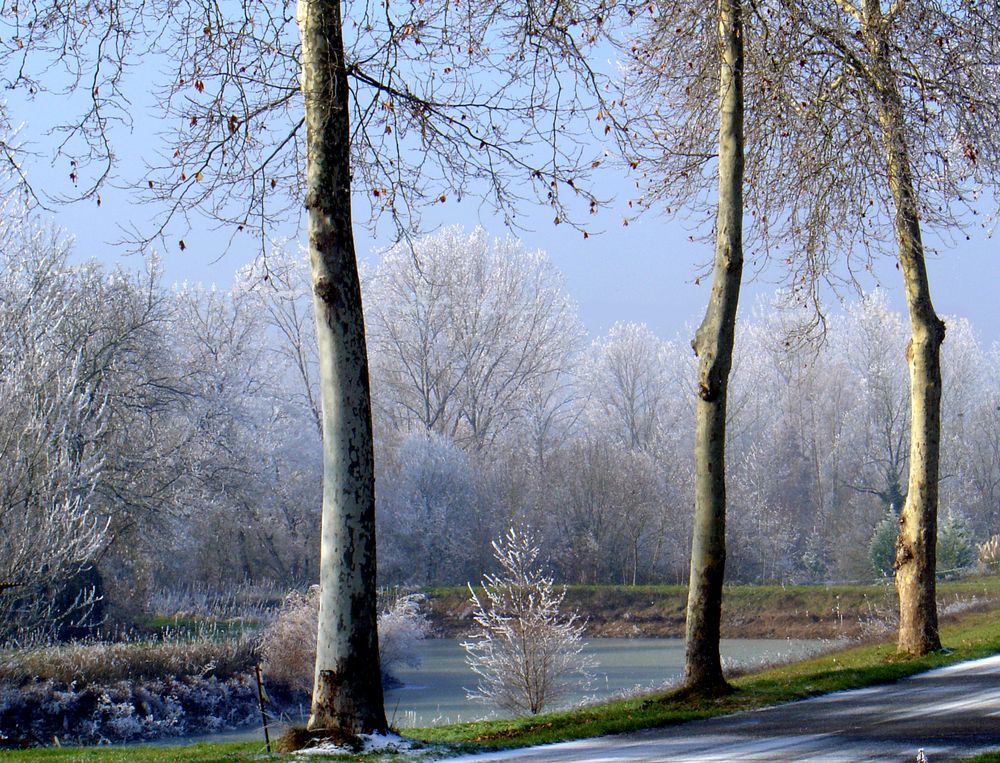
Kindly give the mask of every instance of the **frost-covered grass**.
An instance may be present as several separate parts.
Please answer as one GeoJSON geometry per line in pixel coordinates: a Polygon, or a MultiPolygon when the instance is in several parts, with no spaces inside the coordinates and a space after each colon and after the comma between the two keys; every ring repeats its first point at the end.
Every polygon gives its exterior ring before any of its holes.
{"type": "Polygon", "coordinates": [[[210,733],[242,727],[258,720],[256,685],[249,675],[221,679],[211,676],[191,676],[116,682],[112,684],[68,685],[52,681],[38,682],[16,689],[0,687],[0,715],[3,731],[12,744],[106,744],[210,733]]]}
{"type": "Polygon", "coordinates": [[[286,590],[272,583],[244,583],[232,589],[220,590],[210,587],[193,585],[179,588],[159,589],[151,595],[148,607],[154,624],[166,624],[211,622],[221,624],[241,624],[263,625],[273,619],[283,601],[286,590]]]}
{"type": "Polygon", "coordinates": [[[360,748],[350,748],[322,745],[312,750],[286,754],[266,754],[264,742],[253,742],[206,744],[172,747],[140,747],[53,749],[0,753],[2,763],[36,763],[168,763],[249,763],[287,761],[306,763],[323,760],[352,761],[416,761],[439,760],[443,753],[438,749],[391,735],[374,736],[363,739],[360,748]]]}
{"type": "Polygon", "coordinates": [[[100,743],[141,740],[210,732],[239,727],[256,720],[256,685],[251,673],[257,660],[256,642],[246,638],[224,640],[207,638],[149,642],[103,643],[79,643],[0,653],[0,734],[17,744],[51,744],[56,739],[78,743],[100,743]]]}
{"type": "MultiPolygon", "coordinates": [[[[317,616],[315,595],[291,595],[285,607],[274,606],[275,596],[269,587],[245,587],[227,595],[195,588],[155,596],[152,609],[158,619],[168,622],[155,639],[131,638],[123,641],[74,643],[22,649],[0,649],[0,747],[12,744],[47,745],[58,741],[85,744],[112,743],[209,733],[259,722],[254,667],[264,660],[265,680],[273,700],[303,699],[311,688],[317,616]],[[271,649],[263,653],[260,646],[263,636],[271,649]],[[263,634],[249,635],[269,622],[263,634]]],[[[414,642],[427,634],[428,624],[419,612],[420,594],[397,592],[386,601],[380,620],[380,639],[386,668],[415,660],[414,642]]]]}
{"type": "Polygon", "coordinates": [[[417,752],[425,750],[426,746],[419,742],[391,733],[386,734],[362,734],[357,737],[353,745],[339,745],[332,742],[322,742],[296,752],[296,758],[327,758],[332,755],[349,755],[353,757],[359,754],[394,755],[417,752]]]}
{"type": "Polygon", "coordinates": [[[0,752],[0,761],[14,763],[24,762],[85,763],[236,763],[255,761],[278,760],[283,757],[277,755],[269,757],[264,753],[264,742],[245,742],[243,743],[204,744],[168,747],[143,747],[38,749],[19,751],[0,752]]]}
{"type": "Polygon", "coordinates": [[[126,680],[172,676],[213,676],[225,678],[251,671],[257,660],[257,641],[248,637],[223,639],[203,637],[114,643],[82,642],[22,650],[0,650],[0,685],[19,687],[35,682],[53,681],[68,684],[108,684],[126,680]]]}
{"type": "Polygon", "coordinates": [[[257,633],[275,619],[287,591],[274,584],[267,583],[255,584],[246,583],[225,591],[203,586],[189,586],[173,589],[160,589],[152,594],[148,607],[149,615],[141,621],[145,629],[162,632],[168,635],[189,635],[222,639],[257,633]]]}

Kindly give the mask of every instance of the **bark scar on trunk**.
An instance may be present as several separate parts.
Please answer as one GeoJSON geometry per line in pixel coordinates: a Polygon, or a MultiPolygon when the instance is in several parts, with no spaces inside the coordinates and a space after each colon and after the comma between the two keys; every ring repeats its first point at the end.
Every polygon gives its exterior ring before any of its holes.
{"type": "Polygon", "coordinates": [[[727,373],[720,366],[721,362],[715,361],[700,376],[698,390],[699,397],[706,402],[714,402],[720,399],[725,385],[727,373]]]}
{"type": "Polygon", "coordinates": [[[911,545],[906,543],[901,536],[897,538],[896,547],[896,558],[892,567],[897,571],[899,570],[915,558],[911,545]]]}
{"type": "Polygon", "coordinates": [[[325,684],[331,687],[339,687],[344,683],[345,679],[340,671],[326,669],[319,672],[325,684]]]}
{"type": "Polygon", "coordinates": [[[341,301],[341,297],[340,290],[332,279],[325,277],[321,277],[316,280],[314,287],[314,291],[317,297],[325,304],[329,306],[338,305],[341,301]]]}

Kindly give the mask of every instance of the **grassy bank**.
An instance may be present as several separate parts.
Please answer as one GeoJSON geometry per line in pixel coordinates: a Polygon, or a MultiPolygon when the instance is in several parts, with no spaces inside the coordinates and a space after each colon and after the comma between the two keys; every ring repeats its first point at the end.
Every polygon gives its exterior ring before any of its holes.
{"type": "MultiPolygon", "coordinates": [[[[894,586],[887,584],[876,585],[726,586],[723,604],[723,638],[777,638],[864,639],[878,636],[894,629],[898,606],[894,586]]],[[[687,589],[682,586],[570,586],[567,591],[565,607],[576,610],[588,620],[588,637],[683,637],[687,589]]],[[[438,635],[463,637],[472,624],[468,590],[464,588],[443,588],[430,591],[424,609],[438,635]]],[[[938,583],[939,607],[946,623],[951,613],[1000,601],[1000,575],[942,582],[938,583]]]]}
{"type": "MultiPolygon", "coordinates": [[[[738,692],[719,699],[680,701],[665,693],[531,718],[473,723],[408,731],[410,737],[467,751],[519,746],[662,726],[796,700],[829,692],[889,682],[926,670],[1000,652],[1000,634],[996,626],[996,611],[962,614],[958,620],[943,627],[941,636],[950,651],[916,659],[898,659],[891,643],[863,646],[733,679],[738,692]]],[[[180,747],[68,750],[34,750],[0,753],[0,760],[21,763],[40,761],[93,763],[191,761],[198,763],[217,761],[281,760],[283,756],[261,757],[262,743],[239,743],[180,747]]]]}

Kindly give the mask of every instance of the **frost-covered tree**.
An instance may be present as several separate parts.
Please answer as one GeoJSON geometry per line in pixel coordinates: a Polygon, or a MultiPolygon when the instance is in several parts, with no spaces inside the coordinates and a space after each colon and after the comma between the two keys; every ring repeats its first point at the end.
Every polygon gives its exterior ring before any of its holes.
{"type": "Polygon", "coordinates": [[[904,354],[906,339],[900,316],[889,308],[886,295],[880,291],[869,295],[848,308],[848,320],[844,326],[846,335],[838,344],[860,385],[857,397],[860,403],[857,413],[863,436],[859,449],[864,455],[858,471],[849,481],[853,489],[875,496],[886,510],[901,511],[907,492],[908,434],[909,426],[908,385],[904,354]]]}
{"type": "Polygon", "coordinates": [[[268,349],[279,357],[286,373],[285,382],[292,393],[291,397],[305,407],[315,423],[317,434],[321,436],[321,417],[318,385],[318,362],[314,323],[310,298],[309,269],[298,249],[288,242],[274,246],[268,254],[260,256],[236,275],[237,289],[248,292],[260,313],[269,333],[268,349]]]}
{"type": "Polygon", "coordinates": [[[615,583],[623,585],[662,579],[665,570],[673,576],[686,558],[680,548],[679,536],[689,520],[683,507],[683,478],[679,475],[672,475],[663,467],[670,465],[646,453],[628,448],[612,436],[594,429],[588,436],[575,438],[550,459],[537,511],[531,517],[544,536],[550,561],[562,580],[588,584],[615,583]]]}
{"type": "Polygon", "coordinates": [[[586,377],[589,407],[597,424],[614,435],[626,447],[653,452],[666,433],[681,426],[680,414],[686,412],[670,405],[680,397],[670,378],[673,347],[656,336],[647,326],[633,323],[618,323],[611,327],[607,336],[596,339],[591,349],[586,377]]]}
{"type": "Polygon", "coordinates": [[[74,289],[74,276],[67,266],[67,242],[41,227],[12,202],[7,201],[0,226],[0,403],[5,414],[0,422],[0,584],[0,641],[44,636],[92,602],[94,591],[81,589],[81,599],[69,603],[71,611],[60,611],[53,599],[105,549],[110,539],[108,519],[93,504],[107,458],[105,443],[107,416],[106,398],[99,393],[80,349],[62,342],[67,316],[80,309],[80,292],[74,289]]]}
{"type": "MultiPolygon", "coordinates": [[[[547,512],[543,516],[551,538],[547,547],[563,579],[586,584],[624,582],[621,567],[630,545],[622,523],[623,512],[639,508],[626,499],[633,490],[637,491],[640,501],[647,501],[651,481],[655,489],[655,479],[634,484],[625,481],[625,464],[629,458],[629,452],[617,443],[590,437],[574,441],[551,462],[545,499],[547,512]]],[[[648,509],[638,513],[646,517],[648,509]]]]}
{"type": "Polygon", "coordinates": [[[526,417],[532,406],[531,392],[551,383],[569,367],[582,335],[574,304],[564,292],[561,276],[543,252],[528,250],[513,237],[491,239],[482,228],[469,233],[455,226],[384,253],[380,266],[366,283],[370,341],[376,370],[375,398],[399,428],[418,426],[447,436],[477,452],[484,449],[526,417]]]}
{"type": "Polygon", "coordinates": [[[271,326],[260,306],[259,294],[239,284],[230,292],[185,285],[173,292],[175,342],[190,394],[184,418],[193,435],[186,451],[191,467],[186,480],[187,498],[199,509],[184,523],[190,531],[189,543],[196,548],[195,558],[184,560],[203,582],[222,584],[264,577],[301,585],[313,581],[315,574],[314,506],[319,495],[320,469],[316,452],[319,440],[311,407],[301,392],[295,358],[286,354],[286,337],[267,332],[271,326]]]}
{"type": "Polygon", "coordinates": [[[477,687],[467,693],[468,698],[490,704],[509,712],[536,714],[562,697],[573,687],[587,683],[592,664],[582,652],[584,626],[575,614],[566,615],[560,611],[566,591],[557,591],[552,580],[541,571],[539,547],[530,529],[511,528],[492,545],[499,572],[483,577],[481,594],[469,584],[476,626],[463,646],[467,653],[467,662],[478,678],[477,687]]]}
{"type": "Polygon", "coordinates": [[[383,467],[380,473],[379,512],[379,532],[385,549],[380,570],[385,582],[396,584],[441,586],[482,573],[477,564],[480,544],[478,515],[486,503],[481,500],[478,473],[469,456],[446,438],[431,432],[413,434],[404,439],[393,457],[391,466],[383,467]]]}
{"type": "Polygon", "coordinates": [[[946,514],[949,508],[961,508],[977,537],[986,538],[994,531],[992,512],[981,512],[980,507],[998,504],[990,498],[990,473],[997,474],[997,468],[989,466],[990,459],[1000,455],[994,444],[1000,437],[994,429],[999,413],[995,389],[995,373],[988,350],[979,342],[975,328],[965,319],[946,317],[948,341],[942,346],[942,450],[940,500],[946,514]]]}

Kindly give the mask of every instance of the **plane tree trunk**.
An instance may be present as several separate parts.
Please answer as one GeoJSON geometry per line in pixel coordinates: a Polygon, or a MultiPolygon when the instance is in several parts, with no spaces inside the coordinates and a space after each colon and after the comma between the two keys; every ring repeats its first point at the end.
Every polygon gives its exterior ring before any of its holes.
{"type": "Polygon", "coordinates": [[[910,379],[911,421],[908,489],[900,519],[900,529],[896,549],[896,584],[900,606],[898,651],[919,656],[941,648],[938,626],[935,574],[942,389],[940,350],[946,328],[933,309],[922,242],[919,212],[907,142],[903,127],[903,106],[889,48],[886,19],[877,0],[866,0],[864,7],[864,37],[873,62],[872,68],[887,164],[889,186],[896,209],[894,223],[898,247],[898,263],[904,282],[912,335],[906,351],[910,379]]]}
{"type": "Polygon", "coordinates": [[[697,691],[725,691],[729,688],[723,676],[719,647],[720,638],[722,590],[726,557],[726,506],[725,451],[727,394],[733,352],[736,318],[743,263],[742,239],[744,150],[743,129],[743,49],[741,0],[720,0],[718,8],[720,40],[720,76],[719,183],[715,257],[709,307],[692,343],[699,360],[695,442],[695,507],[686,626],[685,688],[697,691]]]}
{"type": "Polygon", "coordinates": [[[298,17],[302,43],[301,62],[307,136],[307,176],[308,242],[319,355],[323,434],[323,494],[321,546],[319,625],[315,682],[308,728],[349,735],[386,730],[377,634],[374,474],[370,388],[360,286],[352,228],[349,105],[339,0],[299,0],[298,17]]]}

